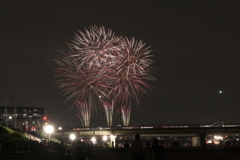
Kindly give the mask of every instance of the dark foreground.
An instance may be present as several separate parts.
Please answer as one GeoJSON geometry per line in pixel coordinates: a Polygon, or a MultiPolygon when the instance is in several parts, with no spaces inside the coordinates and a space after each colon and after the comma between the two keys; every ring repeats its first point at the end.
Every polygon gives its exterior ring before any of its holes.
{"type": "MultiPolygon", "coordinates": [[[[164,150],[165,154],[164,156],[164,160],[238,160],[236,159],[240,157],[240,149],[221,149],[209,150],[211,149],[206,150],[194,148],[183,148],[185,149],[179,148],[180,149],[174,148],[169,148],[164,150]]],[[[89,157],[88,160],[132,160],[132,157],[130,148],[102,148],[104,149],[99,149],[93,150],[93,153],[94,157],[89,157]]],[[[62,160],[58,157],[56,152],[41,152],[31,153],[28,152],[24,153],[0,153],[0,160],[62,160]]],[[[154,156],[152,150],[152,148],[144,148],[145,160],[154,160],[154,156]]]]}

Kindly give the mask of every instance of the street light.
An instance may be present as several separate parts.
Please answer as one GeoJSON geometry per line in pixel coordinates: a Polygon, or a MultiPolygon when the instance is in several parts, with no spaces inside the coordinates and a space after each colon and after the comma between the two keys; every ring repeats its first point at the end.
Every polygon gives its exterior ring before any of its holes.
{"type": "Polygon", "coordinates": [[[72,145],[72,141],[77,137],[73,134],[70,134],[70,135],[71,147],[72,145]]]}
{"type": "Polygon", "coordinates": [[[103,140],[106,141],[107,140],[107,136],[103,136],[103,140]]]}
{"type": "Polygon", "coordinates": [[[49,125],[48,125],[46,126],[45,127],[45,132],[49,134],[49,143],[50,141],[50,134],[53,133],[54,129],[53,126],[49,125]]]}
{"type": "Polygon", "coordinates": [[[91,140],[93,143],[93,145],[96,141],[96,138],[94,137],[92,137],[91,140]]]}
{"type": "Polygon", "coordinates": [[[221,90],[219,91],[220,97],[220,105],[221,109],[220,107],[221,111],[221,122],[223,122],[222,119],[222,107],[223,109],[222,104],[222,91],[221,90]]]}
{"type": "Polygon", "coordinates": [[[107,136],[103,136],[103,138],[102,138],[104,142],[103,141],[103,146],[107,145],[106,144],[106,142],[108,138],[107,136]]]}

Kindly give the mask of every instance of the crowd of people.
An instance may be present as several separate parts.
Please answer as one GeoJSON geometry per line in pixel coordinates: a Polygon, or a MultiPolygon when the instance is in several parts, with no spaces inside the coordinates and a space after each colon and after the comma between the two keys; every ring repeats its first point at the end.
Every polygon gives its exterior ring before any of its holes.
{"type": "MultiPolygon", "coordinates": [[[[70,160],[88,160],[89,157],[93,157],[92,148],[93,147],[91,144],[83,142],[80,141],[82,140],[78,140],[76,145],[74,147],[73,151],[66,148],[66,147],[62,141],[57,147],[57,151],[59,158],[59,159],[70,160]]],[[[144,147],[143,143],[140,139],[140,135],[138,134],[135,135],[135,140],[132,141],[131,146],[130,145],[130,144],[126,142],[124,145],[125,148],[127,148],[131,147],[131,151],[133,159],[134,160],[143,160],[146,158],[143,153],[143,147],[144,147]]],[[[163,145],[160,145],[157,139],[153,139],[152,143],[150,143],[150,141],[148,146],[145,143],[145,147],[153,147],[152,148],[155,158],[155,160],[162,160],[164,155],[163,149],[163,145]]]]}
{"type": "Polygon", "coordinates": [[[93,157],[92,151],[92,147],[91,144],[87,143],[87,144],[83,142],[80,141],[82,140],[78,140],[74,150],[73,151],[69,149],[68,150],[62,141],[57,147],[57,151],[59,158],[59,159],[72,160],[88,160],[88,157],[93,157]]]}
{"type": "MultiPolygon", "coordinates": [[[[140,139],[140,135],[138,134],[135,135],[135,140],[133,141],[131,146],[132,148],[132,150],[133,160],[141,160],[145,159],[143,152],[143,143],[140,139]]],[[[145,147],[149,147],[152,146],[153,152],[154,152],[155,160],[162,160],[164,155],[163,149],[163,145],[159,145],[159,143],[157,139],[153,139],[152,144],[148,141],[149,142],[145,144],[145,147]]]]}

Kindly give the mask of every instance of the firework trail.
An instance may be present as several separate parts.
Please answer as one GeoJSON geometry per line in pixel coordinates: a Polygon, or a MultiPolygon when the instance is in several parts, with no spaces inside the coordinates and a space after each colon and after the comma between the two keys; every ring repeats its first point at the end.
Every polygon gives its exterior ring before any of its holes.
{"type": "Polygon", "coordinates": [[[85,102],[79,102],[79,101],[74,104],[76,105],[78,109],[78,113],[76,114],[80,119],[82,123],[83,126],[85,127],[89,127],[90,123],[91,113],[91,105],[89,105],[85,102]]]}
{"type": "Polygon", "coordinates": [[[123,123],[124,126],[128,126],[130,121],[131,107],[121,106],[121,111],[123,123]]]}
{"type": "Polygon", "coordinates": [[[102,101],[102,104],[104,108],[106,116],[107,122],[107,126],[112,126],[113,111],[115,103],[114,105],[114,101],[108,102],[106,102],[102,101]]]}

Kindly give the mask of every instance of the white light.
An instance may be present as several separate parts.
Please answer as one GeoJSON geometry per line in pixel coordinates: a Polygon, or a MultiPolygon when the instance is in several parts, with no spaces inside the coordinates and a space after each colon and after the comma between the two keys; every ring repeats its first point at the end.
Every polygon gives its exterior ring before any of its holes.
{"type": "Polygon", "coordinates": [[[205,143],[212,143],[212,140],[209,140],[205,143]]]}
{"type": "Polygon", "coordinates": [[[101,95],[98,97],[101,98],[101,95]]]}
{"type": "Polygon", "coordinates": [[[219,91],[220,95],[222,92],[223,91],[219,91]]]}
{"type": "Polygon", "coordinates": [[[223,139],[223,137],[219,136],[214,136],[214,139],[223,139]]]}
{"type": "Polygon", "coordinates": [[[109,136],[112,138],[116,138],[116,136],[114,135],[109,136]]]}
{"type": "Polygon", "coordinates": [[[58,130],[62,130],[62,127],[58,127],[58,130]]]}
{"type": "Polygon", "coordinates": [[[107,136],[103,136],[103,140],[106,141],[107,140],[107,136]]]}
{"type": "Polygon", "coordinates": [[[9,116],[9,119],[12,119],[12,116],[9,116]]]}
{"type": "Polygon", "coordinates": [[[91,140],[93,143],[96,142],[96,138],[94,137],[93,136],[91,140]]]}
{"type": "Polygon", "coordinates": [[[73,134],[70,134],[70,139],[73,140],[77,137],[73,134]]]}
{"type": "Polygon", "coordinates": [[[217,141],[213,142],[216,144],[219,144],[219,142],[217,141]]]}
{"type": "Polygon", "coordinates": [[[49,126],[45,126],[45,132],[50,134],[51,133],[54,131],[53,126],[47,125],[49,126]]]}

